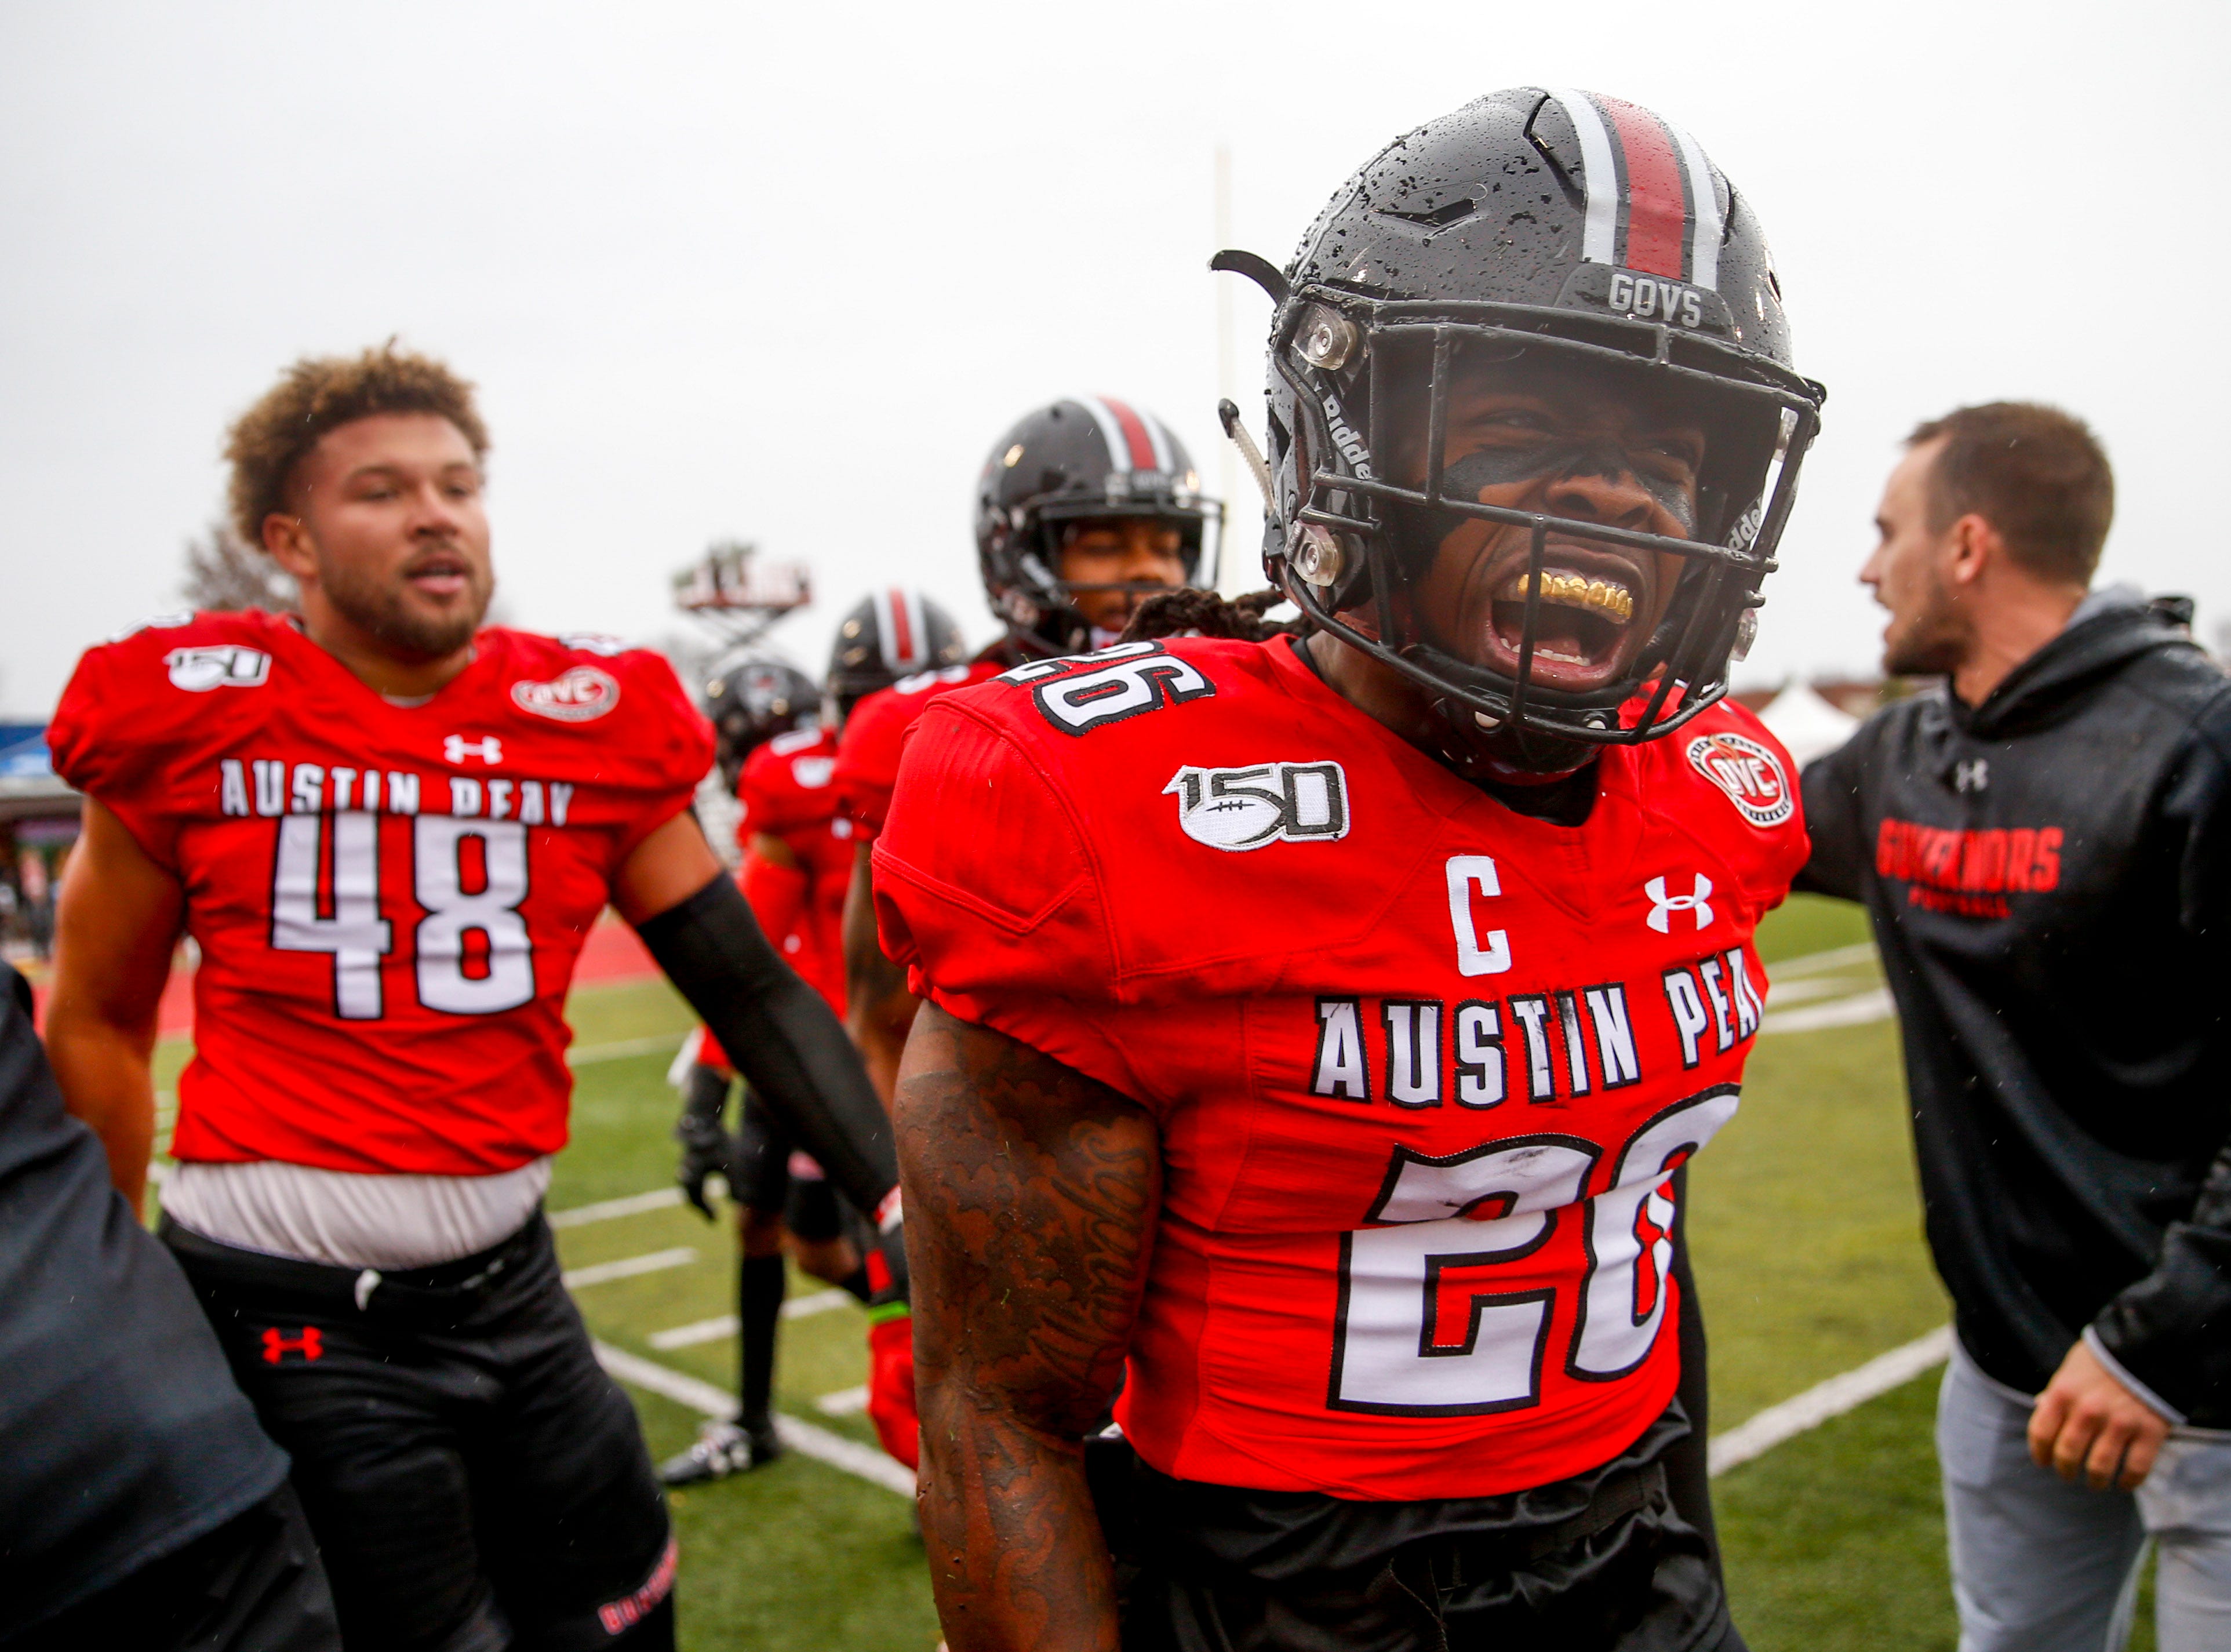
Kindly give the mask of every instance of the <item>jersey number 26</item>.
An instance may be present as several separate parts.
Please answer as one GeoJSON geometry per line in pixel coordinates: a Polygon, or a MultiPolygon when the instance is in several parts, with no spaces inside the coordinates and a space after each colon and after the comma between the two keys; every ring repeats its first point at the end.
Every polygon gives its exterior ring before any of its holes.
{"type": "Polygon", "coordinates": [[[1386,1415],[1459,1416],[1512,1410],[1538,1404],[1553,1322],[1570,1323],[1563,1370],[1575,1381],[1613,1381],[1640,1367],[1655,1344],[1663,1319],[1675,1215],[1669,1177],[1736,1112],[1737,1089],[1730,1084],[1702,1091],[1649,1118],[1615,1151],[1610,1187],[1581,1198],[1601,1150],[1581,1137],[1544,1135],[1503,1140],[1438,1159],[1397,1147],[1368,1220],[1382,1224],[1342,1234],[1329,1408],[1386,1415]],[[1497,1273],[1540,1249],[1562,1220],[1582,1222],[1587,1265],[1574,1302],[1560,1314],[1555,1288],[1498,1289],[1497,1273]]]}

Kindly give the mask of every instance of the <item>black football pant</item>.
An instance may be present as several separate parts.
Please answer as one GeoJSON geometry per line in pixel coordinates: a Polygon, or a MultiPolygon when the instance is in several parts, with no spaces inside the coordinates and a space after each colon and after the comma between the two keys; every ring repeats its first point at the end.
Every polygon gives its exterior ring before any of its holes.
{"type": "Polygon", "coordinates": [[[182,1548],[150,1563],[22,1638],[7,1640],[8,1652],[88,1652],[129,1648],[133,1652],[340,1652],[342,1645],[327,1577],[300,1501],[291,1486],[283,1483],[274,1494],[182,1548]]]}
{"type": "Polygon", "coordinates": [[[1634,1443],[1600,1468],[1534,1490],[1497,1496],[1398,1503],[1347,1500],[1316,1493],[1264,1492],[1183,1481],[1157,1473],[1112,1440],[1088,1448],[1088,1472],[1117,1565],[1125,1652],[1743,1652],[1743,1643],[1730,1620],[1710,1545],[1676,1509],[1669,1494],[1665,1454],[1688,1431],[1678,1400],[1634,1443]]]}
{"type": "Polygon", "coordinates": [[[563,1286],[548,1228],[539,1214],[518,1234],[482,1254],[436,1267],[381,1275],[263,1256],[214,1243],[165,1221],[162,1230],[203,1303],[264,1427],[293,1459],[293,1478],[323,1554],[348,1652],[579,1652],[624,1646],[630,1652],[672,1648],[674,1553],[667,1508],[629,1401],[597,1364],[585,1330],[563,1286]]]}

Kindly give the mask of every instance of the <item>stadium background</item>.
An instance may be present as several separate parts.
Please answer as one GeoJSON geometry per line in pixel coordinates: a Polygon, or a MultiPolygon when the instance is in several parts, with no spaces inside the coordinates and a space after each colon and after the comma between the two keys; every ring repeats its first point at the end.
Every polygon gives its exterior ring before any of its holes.
{"type": "MultiPolygon", "coordinates": [[[[1575,82],[1639,98],[1690,125],[1750,197],[1775,237],[1801,358],[1833,397],[1747,679],[1762,698],[1788,680],[1865,678],[1878,619],[1852,585],[1881,475],[1904,428],[1959,401],[2012,395],[2059,400],[2094,420],[2118,464],[2124,502],[2102,575],[2196,595],[2203,633],[2230,652],[2231,569],[2186,523],[2231,418],[2194,392],[2231,369],[2231,340],[2211,318],[2231,229],[2200,202],[2231,150],[2212,97],[2231,15],[2206,5],[1884,5],[1859,14],[1739,3],[1409,9],[1185,7],[1025,14],[981,4],[836,17],[690,6],[401,5],[344,16],[232,0],[182,12],[150,4],[0,10],[0,486],[7,595],[0,616],[0,925],[17,955],[36,949],[40,882],[68,839],[71,803],[41,771],[36,732],[79,649],[178,601],[182,547],[217,512],[218,431],[286,359],[400,334],[480,381],[493,429],[501,617],[542,629],[596,625],[686,654],[706,645],[669,608],[668,576],[714,540],[742,534],[815,571],[818,601],[777,637],[808,668],[852,599],[893,579],[926,586],[980,642],[989,634],[967,545],[967,489],[985,442],[1023,406],[1071,388],[1119,390],[1163,412],[1238,509],[1225,584],[1252,573],[1252,511],[1212,435],[1218,393],[1250,404],[1264,314],[1253,291],[1202,273],[1219,243],[1284,255],[1332,185],[1394,132],[1501,83],[1575,82]]],[[[1952,1645],[1929,1422],[1942,1301],[1920,1241],[1894,1033],[1856,910],[1799,899],[1762,934],[1779,979],[1740,1115],[1695,1171],[1695,1246],[1714,1338],[1715,1431],[1723,1434],[1898,1350],[1915,1374],[1730,1470],[1717,1482],[1736,1612],[1759,1649],[1952,1645]]],[[[574,997],[581,1088],[552,1201],[583,1311],[626,1371],[656,1451],[677,1449],[732,1372],[728,1237],[673,1202],[667,1063],[687,1017],[614,929],[574,997]]],[[[799,1279],[786,1331],[781,1402],[821,1453],[681,1495],[685,1645],[926,1648],[934,1642],[922,1555],[850,1400],[863,1374],[858,1313],[799,1279]]],[[[165,1007],[165,1100],[191,1033],[181,988],[165,1007]]]]}

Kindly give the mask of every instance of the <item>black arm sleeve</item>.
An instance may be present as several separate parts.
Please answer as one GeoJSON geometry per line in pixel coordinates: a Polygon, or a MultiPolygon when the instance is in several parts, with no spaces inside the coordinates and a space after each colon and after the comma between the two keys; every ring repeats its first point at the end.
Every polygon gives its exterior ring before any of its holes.
{"type": "Polygon", "coordinates": [[[2091,1329],[2118,1364],[2184,1417],[2219,1428],[2231,1420],[2231,1144],[2216,1156],[2189,1220],[2170,1223],[2153,1271],[2111,1299],[2091,1329]]]}
{"type": "MultiPolygon", "coordinates": [[[[2163,1401],[2210,1428],[2231,1422],[2231,1140],[2216,1153],[2189,1216],[2169,1226],[2153,1270],[2113,1298],[2093,1323],[2092,1331],[2114,1358],[2163,1401]]],[[[2231,696],[2225,697],[2199,722],[2190,753],[2179,765],[2163,796],[2162,816],[2181,829],[2179,923],[2195,946],[2204,979],[2231,980],[2231,696]]],[[[2220,1082],[2231,1079],[2224,1069],[2226,1035],[2218,1033],[2215,1072],[2220,1082]]]]}
{"type": "Polygon", "coordinates": [[[638,926],[638,932],[656,962],[694,1007],[757,1094],[857,1208],[872,1219],[898,1182],[892,1130],[855,1049],[831,1009],[773,952],[733,879],[722,873],[695,895],[638,926]]]}
{"type": "Polygon", "coordinates": [[[1801,786],[1812,854],[1794,882],[1794,888],[1855,901],[1862,898],[1868,854],[1863,832],[1860,784],[1865,760],[1873,731],[1872,725],[1860,729],[1843,747],[1813,761],[1801,771],[1801,786]]]}

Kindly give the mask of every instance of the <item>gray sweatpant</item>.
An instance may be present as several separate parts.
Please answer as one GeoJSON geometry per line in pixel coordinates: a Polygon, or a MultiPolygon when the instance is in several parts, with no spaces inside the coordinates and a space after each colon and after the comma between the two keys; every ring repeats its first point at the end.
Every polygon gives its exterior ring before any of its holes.
{"type": "Polygon", "coordinates": [[[2231,1432],[2175,1428],[2150,1476],[2134,1493],[2073,1484],[2031,1461],[2026,1436],[2034,1400],[1988,1378],[1956,1344],[1941,1389],[1937,1431],[1962,1652],[2121,1652],[2131,1627],[2139,1563],[2149,1537],[2157,1545],[2157,1616],[2160,1652],[2225,1652],[2231,1648],[2231,1432]]]}

